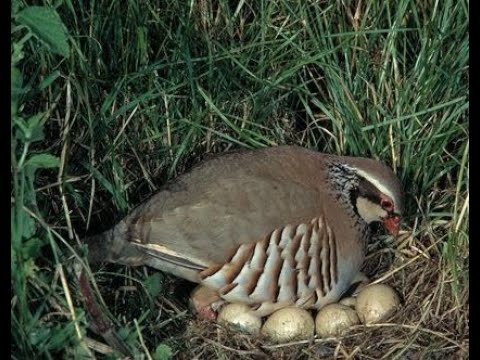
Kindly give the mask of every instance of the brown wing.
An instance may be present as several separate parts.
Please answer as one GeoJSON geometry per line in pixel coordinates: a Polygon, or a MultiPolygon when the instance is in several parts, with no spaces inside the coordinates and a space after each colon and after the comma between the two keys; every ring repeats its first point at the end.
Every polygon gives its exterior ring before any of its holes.
{"type": "Polygon", "coordinates": [[[147,264],[197,282],[196,275],[199,270],[226,263],[240,245],[256,242],[274,230],[288,225],[305,223],[318,216],[330,194],[322,186],[325,182],[322,162],[318,154],[299,148],[287,149],[277,148],[262,152],[239,154],[212,160],[179,179],[175,186],[158,194],[145,204],[134,211],[125,221],[130,225],[130,240],[150,255],[147,264]]]}
{"type": "Polygon", "coordinates": [[[274,229],[290,224],[302,223],[318,215],[321,211],[321,194],[292,185],[281,194],[271,192],[270,184],[263,184],[257,181],[256,186],[257,192],[251,186],[248,192],[242,196],[241,203],[236,202],[232,193],[224,193],[220,202],[208,198],[201,202],[190,205],[185,205],[169,211],[165,211],[159,216],[147,220],[143,218],[135,224],[136,232],[140,237],[132,237],[149,250],[151,255],[163,256],[163,260],[194,269],[200,269],[225,262],[235,249],[240,245],[255,241],[266,235],[274,229]]]}

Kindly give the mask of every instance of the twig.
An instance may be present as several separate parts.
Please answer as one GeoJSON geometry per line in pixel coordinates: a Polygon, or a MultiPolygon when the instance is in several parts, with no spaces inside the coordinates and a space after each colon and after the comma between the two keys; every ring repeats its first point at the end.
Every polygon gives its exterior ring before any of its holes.
{"type": "Polygon", "coordinates": [[[71,95],[71,85],[69,80],[67,78],[66,95],[66,109],[64,121],[64,128],[62,136],[63,145],[61,154],[60,165],[57,180],[59,184],[59,188],[66,219],[69,239],[73,241],[73,233],[69,209],[63,189],[63,176],[65,165],[67,153],[68,145],[68,136],[70,129],[70,120],[72,100],[71,95]]]}
{"type": "Polygon", "coordinates": [[[460,213],[459,218],[455,227],[455,233],[458,233],[460,227],[465,216],[466,211],[469,206],[469,193],[468,193],[463,205],[460,213]]]}
{"type": "Polygon", "coordinates": [[[59,181],[39,187],[35,189],[35,192],[39,192],[55,187],[62,185],[62,184],[76,182],[81,180],[84,178],[88,177],[88,175],[80,175],[82,176],[77,176],[71,177],[62,181],[59,181]]]}
{"type": "Polygon", "coordinates": [[[203,338],[204,341],[213,345],[238,354],[241,355],[265,355],[265,354],[258,351],[252,351],[235,349],[222,344],[207,338],[203,338]]]}
{"type": "Polygon", "coordinates": [[[122,127],[115,138],[113,142],[113,147],[115,147],[117,143],[117,142],[123,133],[124,133],[127,126],[137,111],[139,107],[139,105],[137,105],[132,111],[125,122],[123,123],[122,127]]]}
{"type": "MultiPolygon", "coordinates": [[[[162,301],[168,305],[169,307],[175,311],[177,315],[182,315],[186,313],[186,312],[184,309],[183,311],[178,308],[174,303],[165,297],[162,297],[162,301]]],[[[163,306],[158,299],[156,302],[157,306],[161,307],[163,306]]]]}
{"type": "Polygon", "coordinates": [[[88,337],[85,337],[84,340],[88,347],[101,354],[107,355],[115,352],[113,348],[103,343],[97,341],[88,337]]]}
{"type": "Polygon", "coordinates": [[[125,344],[116,334],[108,321],[100,310],[96,302],[88,281],[85,275],[85,270],[82,270],[79,278],[80,290],[83,296],[86,305],[86,309],[91,318],[94,325],[94,331],[100,334],[112,348],[127,356],[131,356],[130,351],[125,344]]]}
{"type": "MultiPolygon", "coordinates": [[[[96,182],[94,177],[92,177],[92,184],[90,194],[89,204],[87,218],[86,229],[89,229],[90,221],[91,221],[91,217],[93,210],[93,202],[96,186],[96,182]]],[[[94,165],[94,162],[92,162],[92,165],[94,165]]]]}
{"type": "Polygon", "coordinates": [[[163,98],[165,106],[166,127],[167,131],[167,144],[169,148],[169,151],[170,157],[174,158],[173,157],[172,142],[171,127],[169,109],[168,100],[166,95],[164,94],[163,98]]]}
{"type": "MultiPolygon", "coordinates": [[[[378,324],[367,324],[362,326],[369,328],[382,327],[398,327],[407,329],[415,331],[418,331],[430,334],[438,337],[454,345],[463,351],[467,351],[463,345],[448,337],[445,334],[438,332],[425,328],[420,327],[417,325],[398,324],[388,323],[380,323],[378,324]]],[[[352,328],[359,327],[356,326],[352,328]]]]}
{"type": "MultiPolygon", "coordinates": [[[[372,285],[377,284],[382,282],[393,275],[414,262],[425,255],[422,253],[419,254],[397,268],[393,269],[374,281],[371,282],[372,285]]],[[[428,251],[437,245],[440,241],[436,241],[428,247],[425,251],[426,252],[428,251]]]]}
{"type": "Polygon", "coordinates": [[[62,265],[57,263],[56,270],[59,274],[64,292],[67,303],[70,313],[72,321],[73,321],[77,336],[81,345],[92,358],[95,358],[85,343],[78,323],[75,312],[71,296],[62,265]]]}

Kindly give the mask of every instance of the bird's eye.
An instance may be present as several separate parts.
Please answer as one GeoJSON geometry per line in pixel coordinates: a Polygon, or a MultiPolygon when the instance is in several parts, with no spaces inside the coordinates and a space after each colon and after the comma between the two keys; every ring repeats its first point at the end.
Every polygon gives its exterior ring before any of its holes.
{"type": "Polygon", "coordinates": [[[380,204],[383,209],[389,212],[393,211],[393,204],[390,200],[386,199],[382,199],[380,204]]]}

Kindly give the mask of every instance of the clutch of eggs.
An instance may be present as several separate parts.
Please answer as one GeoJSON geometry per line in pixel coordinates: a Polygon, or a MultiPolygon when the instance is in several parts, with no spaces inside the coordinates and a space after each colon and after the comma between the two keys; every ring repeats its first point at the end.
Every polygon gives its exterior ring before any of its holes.
{"type": "Polygon", "coordinates": [[[392,287],[382,284],[375,284],[364,287],[358,294],[357,298],[345,298],[336,303],[325,306],[319,311],[314,320],[309,311],[296,307],[285,307],[269,315],[262,327],[262,320],[253,313],[248,306],[240,304],[227,304],[221,310],[218,316],[218,322],[248,334],[260,334],[272,341],[278,343],[299,340],[305,340],[313,337],[315,333],[321,337],[332,337],[342,335],[351,327],[360,323],[366,324],[384,321],[393,313],[400,303],[398,295],[392,287]]]}

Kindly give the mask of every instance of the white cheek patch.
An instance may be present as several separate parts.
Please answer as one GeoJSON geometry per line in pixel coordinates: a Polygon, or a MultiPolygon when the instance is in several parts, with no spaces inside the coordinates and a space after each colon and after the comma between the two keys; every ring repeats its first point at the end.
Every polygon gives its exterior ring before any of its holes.
{"type": "Polygon", "coordinates": [[[380,206],[363,197],[359,196],[356,203],[357,209],[359,214],[363,220],[369,223],[376,221],[381,221],[381,219],[385,217],[389,214],[380,206]]]}
{"type": "Polygon", "coordinates": [[[388,188],[387,188],[376,178],[372,176],[372,175],[357,168],[355,168],[356,173],[364,178],[372,184],[382,193],[386,195],[391,198],[394,202],[394,204],[398,204],[397,200],[388,188]]]}

